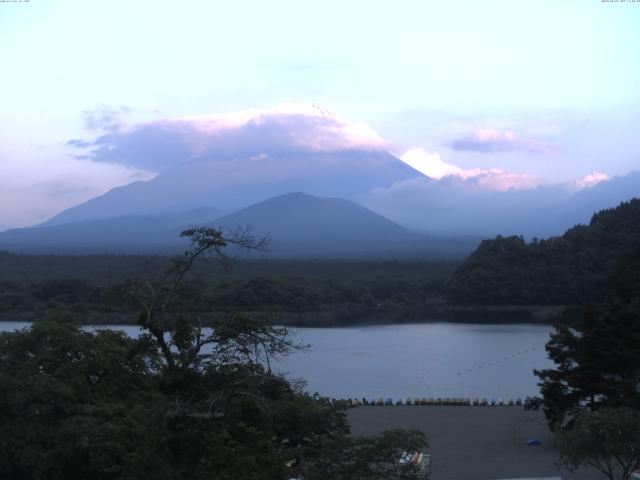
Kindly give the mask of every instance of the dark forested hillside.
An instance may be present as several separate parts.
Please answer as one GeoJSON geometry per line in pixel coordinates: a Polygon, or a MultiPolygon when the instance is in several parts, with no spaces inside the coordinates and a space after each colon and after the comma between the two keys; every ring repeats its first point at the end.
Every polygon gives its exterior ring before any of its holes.
{"type": "Polygon", "coordinates": [[[588,225],[578,225],[568,230],[564,235],[543,240],[534,239],[528,243],[521,237],[497,237],[483,242],[455,271],[449,284],[447,296],[450,303],[463,305],[534,304],[582,304],[600,300],[606,293],[607,280],[615,270],[621,268],[621,259],[640,246],[640,199],[634,199],[615,208],[600,211],[594,215],[588,225]]]}

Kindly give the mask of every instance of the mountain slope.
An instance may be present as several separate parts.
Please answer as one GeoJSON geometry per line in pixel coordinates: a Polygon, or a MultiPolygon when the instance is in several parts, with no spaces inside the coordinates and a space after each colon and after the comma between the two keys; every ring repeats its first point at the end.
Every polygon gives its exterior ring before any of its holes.
{"type": "Polygon", "coordinates": [[[176,249],[187,246],[185,239],[179,239],[180,232],[189,226],[202,224],[211,221],[220,215],[220,211],[213,208],[201,208],[174,215],[133,215],[107,218],[67,224],[16,229],[0,233],[0,248],[14,251],[34,253],[174,253],[176,249]]]}
{"type": "Polygon", "coordinates": [[[267,256],[271,258],[406,258],[410,257],[435,258],[459,258],[467,254],[476,246],[480,239],[472,237],[448,238],[436,238],[409,231],[384,217],[348,200],[333,198],[323,198],[301,193],[291,193],[263,201],[216,220],[202,217],[210,210],[182,216],[126,216],[66,224],[34,227],[0,233],[0,248],[14,251],[48,253],[176,253],[185,248],[187,240],[179,238],[180,230],[195,224],[208,224],[231,230],[237,227],[252,226],[257,236],[268,235],[271,239],[267,256]]]}
{"type": "Polygon", "coordinates": [[[384,217],[369,210],[353,202],[336,198],[321,198],[301,193],[290,193],[261,202],[219,219],[215,223],[226,228],[248,225],[254,227],[256,234],[263,235],[268,234],[271,238],[270,249],[273,253],[280,254],[287,252],[294,254],[306,253],[316,255],[329,252],[334,253],[353,251],[385,250],[390,248],[407,246],[424,238],[423,236],[405,229],[384,217]]]}
{"type": "Polygon", "coordinates": [[[199,159],[187,161],[174,166],[149,181],[141,181],[113,189],[103,195],[66,210],[47,221],[42,225],[58,225],[118,216],[139,215],[163,215],[211,204],[228,212],[290,191],[303,191],[315,195],[352,199],[375,188],[387,186],[406,179],[424,177],[418,172],[390,154],[382,151],[355,151],[262,154],[248,158],[212,159],[199,159]]]}
{"type": "Polygon", "coordinates": [[[336,198],[317,197],[303,193],[297,192],[279,196],[256,204],[216,220],[214,224],[226,229],[232,229],[239,226],[253,226],[256,236],[269,235],[269,256],[284,258],[461,258],[471,252],[482,238],[469,236],[451,237],[435,237],[410,231],[386,218],[352,201],[336,198]]]}

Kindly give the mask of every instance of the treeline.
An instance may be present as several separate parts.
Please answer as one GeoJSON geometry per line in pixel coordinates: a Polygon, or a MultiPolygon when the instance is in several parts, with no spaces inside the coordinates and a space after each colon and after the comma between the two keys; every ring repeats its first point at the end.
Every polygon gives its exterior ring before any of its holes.
{"type": "MultiPolygon", "coordinates": [[[[240,311],[262,315],[286,323],[340,323],[346,321],[365,321],[373,316],[386,321],[408,316],[413,311],[418,317],[423,309],[443,302],[448,277],[455,264],[424,262],[273,262],[241,262],[231,266],[228,272],[213,263],[200,267],[200,273],[185,281],[181,287],[182,298],[189,298],[189,308],[205,313],[206,320],[240,311]]],[[[10,319],[31,318],[62,311],[78,314],[95,322],[129,322],[136,306],[126,294],[126,282],[118,276],[104,275],[100,277],[51,278],[34,281],[36,275],[16,280],[0,280],[0,317],[10,319]]],[[[147,271],[160,270],[160,259],[142,261],[138,259],[139,265],[146,265],[147,271]]],[[[138,278],[148,278],[138,271],[138,278]]]]}
{"type": "Polygon", "coordinates": [[[521,237],[499,237],[483,241],[476,250],[456,268],[447,289],[447,302],[459,305],[559,305],[580,305],[601,300],[608,294],[608,282],[614,275],[618,282],[626,283],[625,275],[633,274],[627,267],[629,261],[627,257],[635,258],[634,253],[640,246],[640,199],[633,199],[614,208],[601,211],[595,214],[588,225],[578,225],[568,230],[564,235],[544,240],[535,239],[528,243],[521,237]]]}
{"type": "MultiPolygon", "coordinates": [[[[420,259],[408,260],[288,260],[250,259],[235,258],[224,269],[212,262],[205,262],[194,267],[194,274],[206,281],[245,279],[263,276],[284,277],[307,277],[340,280],[357,280],[388,275],[427,276],[436,275],[440,277],[450,274],[458,263],[454,261],[433,261],[420,259]]],[[[18,254],[0,250],[0,281],[24,281],[29,282],[67,278],[87,279],[94,283],[114,283],[137,277],[153,279],[162,277],[171,264],[172,257],[149,255],[36,255],[18,254]]]]}

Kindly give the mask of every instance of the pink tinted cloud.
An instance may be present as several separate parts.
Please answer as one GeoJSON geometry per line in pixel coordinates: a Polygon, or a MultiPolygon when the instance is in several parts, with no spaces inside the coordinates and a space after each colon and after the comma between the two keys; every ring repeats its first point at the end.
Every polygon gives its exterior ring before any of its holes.
{"type": "MultiPolygon", "coordinates": [[[[374,130],[363,122],[348,121],[316,104],[290,102],[268,109],[256,109],[233,112],[160,119],[137,125],[122,125],[117,129],[111,129],[87,147],[92,160],[113,163],[118,163],[155,170],[161,170],[174,164],[198,157],[205,157],[211,159],[245,158],[265,153],[326,152],[346,150],[387,150],[392,146],[374,130]]],[[[71,145],[82,147],[82,140],[74,140],[71,145]]]]}
{"type": "Polygon", "coordinates": [[[595,171],[583,176],[583,177],[568,184],[568,188],[572,191],[576,191],[584,189],[590,188],[604,181],[610,180],[609,176],[601,172],[595,172],[595,171]]]}
{"type": "Polygon", "coordinates": [[[450,164],[441,160],[440,155],[436,152],[429,152],[421,148],[413,148],[401,155],[400,159],[433,180],[452,179],[457,179],[474,188],[492,191],[523,190],[535,188],[541,184],[538,178],[530,174],[510,172],[500,169],[481,169],[477,168],[469,169],[464,169],[456,165],[450,164]]]}
{"type": "Polygon", "coordinates": [[[257,130],[261,127],[280,129],[286,132],[284,145],[317,151],[328,151],[358,149],[387,149],[391,145],[374,130],[365,123],[348,121],[340,117],[324,107],[311,103],[288,102],[269,109],[261,110],[254,109],[224,114],[215,114],[177,118],[174,122],[190,124],[209,135],[223,135],[225,132],[250,126],[257,130]]]}
{"type": "Polygon", "coordinates": [[[486,171],[481,171],[477,176],[473,177],[477,185],[488,190],[497,191],[520,190],[527,190],[534,189],[540,185],[540,180],[535,176],[525,173],[508,172],[500,169],[493,169],[486,171]]]}

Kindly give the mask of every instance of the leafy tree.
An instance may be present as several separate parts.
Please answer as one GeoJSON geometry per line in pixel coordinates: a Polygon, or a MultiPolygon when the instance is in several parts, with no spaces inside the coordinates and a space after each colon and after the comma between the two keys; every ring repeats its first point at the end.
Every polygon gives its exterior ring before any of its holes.
{"type": "Polygon", "coordinates": [[[572,430],[566,431],[557,435],[557,444],[561,452],[560,462],[571,469],[575,469],[583,465],[592,466],[602,473],[611,480],[628,480],[631,473],[640,467],[640,411],[622,407],[615,409],[604,408],[593,412],[586,412],[579,415],[572,430]]]}
{"type": "Polygon", "coordinates": [[[137,340],[113,331],[86,331],[61,319],[37,323],[27,330],[0,334],[0,478],[25,479],[206,479],[283,479],[302,474],[307,478],[405,478],[411,468],[395,465],[402,451],[423,449],[427,442],[420,432],[390,432],[378,437],[351,438],[342,405],[308,395],[271,371],[271,358],[299,347],[288,340],[286,330],[240,315],[205,330],[200,323],[197,300],[191,305],[193,290],[183,288],[196,263],[212,252],[215,259],[226,262],[225,247],[264,248],[264,242],[257,241],[245,230],[227,236],[215,229],[203,228],[183,232],[193,240],[192,247],[172,265],[165,279],[154,282],[127,282],[126,291],[141,311],[137,317],[143,333],[137,340]]]}
{"type": "Polygon", "coordinates": [[[153,387],[156,381],[147,361],[153,359],[153,352],[138,353],[136,342],[119,332],[111,331],[86,332],[59,318],[34,324],[29,330],[0,334],[0,477],[13,479],[52,478],[116,478],[125,472],[130,473],[156,465],[167,465],[161,458],[150,458],[145,452],[157,447],[156,431],[163,425],[155,410],[163,402],[153,387]]]}

